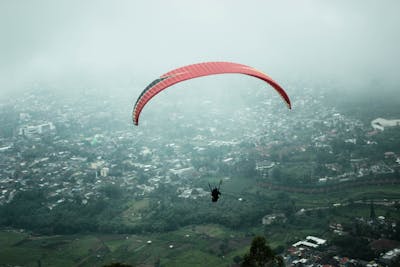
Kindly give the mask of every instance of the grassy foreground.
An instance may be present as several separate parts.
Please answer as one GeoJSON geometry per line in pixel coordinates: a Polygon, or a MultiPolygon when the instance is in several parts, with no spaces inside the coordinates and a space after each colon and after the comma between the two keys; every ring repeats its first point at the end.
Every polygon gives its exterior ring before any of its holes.
{"type": "MultiPolygon", "coordinates": [[[[342,222],[349,221],[356,216],[368,217],[370,210],[369,200],[374,199],[378,201],[383,199],[388,200],[398,199],[400,186],[391,186],[356,188],[327,195],[316,195],[290,194],[290,198],[294,200],[297,209],[304,208],[331,207],[328,218],[324,213],[320,219],[317,212],[302,217],[294,224],[285,223],[263,227],[260,220],[254,227],[234,230],[214,224],[190,225],[171,232],[137,235],[111,234],[88,234],[41,236],[13,229],[0,229],[0,266],[58,266],[62,267],[81,266],[100,266],[113,262],[122,262],[137,266],[153,266],[156,262],[166,267],[173,266],[226,266],[233,263],[233,259],[237,256],[242,256],[248,249],[254,235],[265,235],[271,247],[281,246],[286,247],[295,241],[303,238],[308,235],[327,236],[329,222],[342,222]],[[331,203],[348,203],[351,198],[355,202],[352,207],[345,205],[333,208],[331,203]],[[359,201],[365,199],[364,204],[359,201]],[[304,220],[303,224],[298,223],[304,220]]],[[[376,204],[375,209],[377,216],[387,216],[390,212],[392,219],[400,219],[400,215],[395,207],[376,204]]],[[[134,204],[125,214],[128,223],[135,223],[136,218],[130,214],[136,214],[149,203],[145,200],[134,204]]],[[[225,182],[226,188],[234,192],[238,186],[225,182]]],[[[274,195],[278,193],[262,189],[262,193],[274,195]]]]}
{"type": "Polygon", "coordinates": [[[45,236],[37,236],[14,230],[0,230],[0,266],[39,266],[39,261],[42,266],[99,266],[113,262],[123,262],[139,266],[153,266],[158,260],[164,266],[225,266],[230,263],[235,255],[241,255],[251,242],[251,238],[217,225],[202,225],[185,227],[173,232],[148,235],[103,235],[99,234],[91,235],[45,236]],[[152,244],[147,243],[150,239],[152,244]]]}

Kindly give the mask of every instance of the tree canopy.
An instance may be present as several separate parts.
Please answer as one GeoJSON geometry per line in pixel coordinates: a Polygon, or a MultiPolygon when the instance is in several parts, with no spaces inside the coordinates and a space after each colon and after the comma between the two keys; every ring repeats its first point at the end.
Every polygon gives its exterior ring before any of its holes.
{"type": "Polygon", "coordinates": [[[242,264],[240,265],[243,267],[279,267],[284,266],[283,258],[275,254],[272,249],[268,246],[265,238],[261,236],[256,236],[253,240],[249,252],[244,255],[242,264]]]}

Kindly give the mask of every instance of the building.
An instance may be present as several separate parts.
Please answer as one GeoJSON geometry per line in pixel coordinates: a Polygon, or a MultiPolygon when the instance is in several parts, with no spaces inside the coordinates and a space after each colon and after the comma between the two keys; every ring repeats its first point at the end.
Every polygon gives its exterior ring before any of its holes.
{"type": "Polygon", "coordinates": [[[384,131],[385,127],[391,127],[400,126],[400,121],[399,119],[395,120],[389,120],[381,118],[374,119],[376,120],[371,121],[371,126],[376,130],[384,131]]]}
{"type": "Polygon", "coordinates": [[[311,248],[317,248],[322,245],[326,244],[326,240],[316,237],[312,236],[308,236],[307,235],[306,240],[299,241],[293,244],[292,246],[295,247],[303,246],[311,248]]]}
{"type": "Polygon", "coordinates": [[[100,176],[105,177],[107,177],[109,172],[109,168],[105,167],[103,167],[100,171],[100,176]]]}
{"type": "Polygon", "coordinates": [[[262,224],[265,225],[269,225],[273,223],[273,222],[277,220],[286,221],[286,216],[282,213],[278,213],[276,214],[271,214],[265,215],[262,219],[262,224]]]}
{"type": "Polygon", "coordinates": [[[169,172],[173,174],[179,176],[177,177],[185,179],[190,178],[196,176],[197,176],[197,174],[196,170],[192,167],[186,167],[188,168],[174,169],[170,169],[169,172]]]}
{"type": "Polygon", "coordinates": [[[24,126],[19,129],[19,135],[25,136],[29,138],[39,135],[47,133],[49,133],[55,130],[57,128],[50,122],[41,124],[37,125],[34,125],[24,126]]]}
{"type": "Polygon", "coordinates": [[[394,249],[389,251],[384,254],[379,260],[381,262],[385,264],[390,265],[398,261],[400,257],[400,248],[396,248],[394,249]]]}

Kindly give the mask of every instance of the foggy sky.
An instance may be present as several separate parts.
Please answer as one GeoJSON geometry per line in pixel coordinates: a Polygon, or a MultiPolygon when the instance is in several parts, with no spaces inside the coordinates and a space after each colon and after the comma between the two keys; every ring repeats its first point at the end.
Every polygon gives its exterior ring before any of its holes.
{"type": "MultiPolygon", "coordinates": [[[[188,64],[206,61],[233,61],[253,66],[265,72],[279,81],[301,77],[308,80],[336,80],[359,83],[372,79],[377,79],[398,88],[400,63],[399,49],[400,45],[400,2],[396,0],[359,0],[353,1],[345,0],[255,1],[213,0],[191,1],[162,0],[154,1],[40,1],[0,0],[0,91],[24,90],[36,83],[48,84],[59,90],[75,86],[102,86],[108,88],[119,86],[130,87],[144,86],[158,76],[173,68],[188,64]]],[[[132,94],[141,91],[143,87],[133,89],[132,94]]]]}

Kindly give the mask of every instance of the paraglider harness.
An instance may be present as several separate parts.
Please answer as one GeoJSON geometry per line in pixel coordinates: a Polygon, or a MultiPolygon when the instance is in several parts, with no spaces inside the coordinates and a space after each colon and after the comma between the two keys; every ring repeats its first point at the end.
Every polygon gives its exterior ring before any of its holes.
{"type": "Polygon", "coordinates": [[[216,186],[212,188],[209,182],[209,185],[208,183],[210,191],[212,198],[212,202],[217,202],[219,198],[220,194],[221,196],[220,187],[222,183],[222,181],[221,179],[217,188],[216,186]]]}

